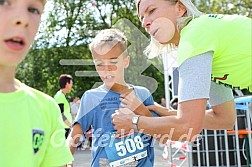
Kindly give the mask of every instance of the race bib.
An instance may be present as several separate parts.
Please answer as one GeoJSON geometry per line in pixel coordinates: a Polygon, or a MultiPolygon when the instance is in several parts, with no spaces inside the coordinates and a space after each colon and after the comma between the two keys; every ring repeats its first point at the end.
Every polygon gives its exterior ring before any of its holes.
{"type": "Polygon", "coordinates": [[[108,157],[110,166],[113,167],[121,166],[141,159],[147,157],[147,150],[145,146],[146,146],[147,142],[145,143],[142,139],[140,133],[135,133],[126,137],[122,138],[116,138],[114,132],[108,132],[110,133],[106,133],[111,137],[106,142],[105,149],[107,156],[108,157]]]}

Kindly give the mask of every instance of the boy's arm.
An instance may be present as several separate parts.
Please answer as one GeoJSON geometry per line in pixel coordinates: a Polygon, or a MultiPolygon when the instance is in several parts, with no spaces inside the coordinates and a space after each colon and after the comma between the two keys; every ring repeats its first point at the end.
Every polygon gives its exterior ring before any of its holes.
{"type": "Polygon", "coordinates": [[[177,115],[177,110],[169,110],[166,108],[155,102],[154,101],[154,105],[147,106],[148,109],[155,112],[156,113],[160,116],[166,116],[177,115]]]}
{"type": "Polygon", "coordinates": [[[71,123],[66,119],[64,122],[69,128],[72,128],[71,123]]]}
{"type": "Polygon", "coordinates": [[[79,123],[76,123],[71,130],[71,131],[67,139],[67,144],[70,149],[70,150],[72,154],[72,156],[75,152],[78,145],[78,143],[80,139],[80,138],[83,133],[81,126],[79,123]]]}

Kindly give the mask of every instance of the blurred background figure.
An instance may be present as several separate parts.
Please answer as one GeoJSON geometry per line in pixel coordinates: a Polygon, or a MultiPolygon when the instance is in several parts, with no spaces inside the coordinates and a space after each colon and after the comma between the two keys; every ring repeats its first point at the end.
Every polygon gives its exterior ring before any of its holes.
{"type": "Polygon", "coordinates": [[[166,99],[165,98],[161,98],[161,104],[160,102],[161,106],[166,107],[166,99]]]}
{"type": "Polygon", "coordinates": [[[71,99],[70,105],[70,109],[72,117],[73,121],[74,120],[77,114],[79,108],[80,102],[79,98],[77,96],[73,96],[71,99]]]}
{"type": "Polygon", "coordinates": [[[68,135],[72,126],[71,124],[72,122],[72,117],[70,111],[70,105],[66,97],[66,94],[70,92],[72,88],[73,83],[73,79],[71,75],[65,74],[61,74],[58,81],[60,88],[60,90],[55,94],[54,98],[57,103],[59,106],[62,114],[63,120],[65,124],[64,126],[65,130],[65,137],[67,138],[68,135]]]}

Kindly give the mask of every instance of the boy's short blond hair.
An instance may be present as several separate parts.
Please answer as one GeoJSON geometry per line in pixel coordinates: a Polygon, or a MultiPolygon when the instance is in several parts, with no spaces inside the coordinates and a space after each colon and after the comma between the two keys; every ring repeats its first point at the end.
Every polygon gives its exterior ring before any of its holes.
{"type": "Polygon", "coordinates": [[[102,30],[97,34],[93,40],[89,45],[89,48],[92,53],[96,52],[97,53],[101,55],[103,55],[109,52],[113,47],[118,46],[119,46],[122,51],[124,56],[128,56],[127,49],[127,39],[124,34],[120,30],[112,28],[113,29],[108,29],[102,30]]]}

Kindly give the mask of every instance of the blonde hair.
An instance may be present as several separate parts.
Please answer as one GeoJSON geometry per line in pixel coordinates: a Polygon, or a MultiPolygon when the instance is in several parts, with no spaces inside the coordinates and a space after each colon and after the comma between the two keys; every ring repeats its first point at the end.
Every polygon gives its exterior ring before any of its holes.
{"type": "MultiPolygon", "coordinates": [[[[192,0],[165,0],[163,1],[168,1],[175,5],[178,1],[179,2],[186,8],[186,12],[183,17],[179,18],[177,21],[177,29],[180,30],[186,26],[193,18],[201,16],[203,13],[199,11],[191,1],[192,0]]],[[[148,55],[149,58],[152,58],[158,56],[163,52],[166,51],[166,52],[176,48],[177,47],[173,44],[161,44],[152,37],[150,43],[144,51],[146,55],[148,55]]],[[[139,5],[141,1],[142,0],[135,0],[137,10],[137,14],[139,11],[139,5]]]]}
{"type": "Polygon", "coordinates": [[[102,30],[96,35],[93,41],[89,44],[89,48],[92,53],[94,52],[94,51],[98,53],[99,51],[97,50],[103,50],[104,52],[101,54],[105,54],[117,45],[118,46],[119,46],[125,56],[128,56],[127,49],[127,39],[125,35],[120,30],[113,28],[112,29],[108,29],[102,30]],[[105,50],[104,49],[105,47],[105,50]]]}
{"type": "Polygon", "coordinates": [[[44,5],[46,4],[47,0],[41,0],[44,5]]]}

